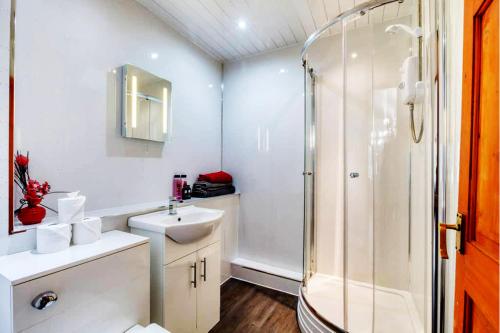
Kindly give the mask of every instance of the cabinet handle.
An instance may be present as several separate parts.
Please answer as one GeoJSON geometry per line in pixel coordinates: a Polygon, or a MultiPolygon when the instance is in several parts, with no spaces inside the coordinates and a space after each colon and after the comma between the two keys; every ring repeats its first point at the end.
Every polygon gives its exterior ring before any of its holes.
{"type": "Polygon", "coordinates": [[[202,272],[201,276],[203,279],[203,281],[206,281],[207,276],[206,269],[207,265],[207,261],[206,257],[204,258],[202,258],[204,259],[200,261],[203,263],[203,274],[202,272]]]}
{"type": "Polygon", "coordinates": [[[58,298],[57,294],[55,292],[51,291],[47,291],[43,293],[42,293],[37,296],[32,300],[31,305],[35,308],[39,310],[43,310],[49,307],[55,303],[57,302],[58,298]]]}
{"type": "Polygon", "coordinates": [[[197,286],[197,263],[195,262],[191,267],[193,270],[193,280],[190,281],[191,283],[194,287],[195,289],[197,286]]]}

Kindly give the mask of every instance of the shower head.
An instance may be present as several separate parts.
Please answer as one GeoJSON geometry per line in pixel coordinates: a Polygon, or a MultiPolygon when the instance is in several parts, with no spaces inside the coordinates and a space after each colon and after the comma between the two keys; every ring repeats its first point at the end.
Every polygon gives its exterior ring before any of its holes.
{"type": "Polygon", "coordinates": [[[419,26],[413,29],[410,27],[406,25],[402,24],[394,24],[389,26],[385,29],[385,32],[391,34],[395,34],[400,31],[403,31],[409,34],[413,37],[418,38],[422,36],[422,30],[419,26]]]}

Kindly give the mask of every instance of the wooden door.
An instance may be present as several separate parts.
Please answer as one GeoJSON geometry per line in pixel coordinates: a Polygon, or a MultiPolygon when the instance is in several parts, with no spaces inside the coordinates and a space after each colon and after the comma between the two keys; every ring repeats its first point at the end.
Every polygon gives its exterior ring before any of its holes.
{"type": "Polygon", "coordinates": [[[196,313],[197,291],[199,280],[197,279],[198,269],[196,253],[192,253],[165,266],[164,271],[164,327],[172,333],[196,333],[196,313]]]}
{"type": "Polygon", "coordinates": [[[197,333],[206,333],[220,321],[220,277],[221,273],[220,266],[220,241],[213,244],[198,251],[198,261],[200,269],[199,274],[199,285],[197,297],[197,333]]]}
{"type": "Polygon", "coordinates": [[[462,236],[463,254],[457,253],[454,332],[499,332],[499,288],[498,284],[499,274],[499,101],[498,97],[499,81],[498,72],[499,30],[499,0],[464,0],[464,38],[462,122],[458,213],[463,214],[463,231],[462,236]]]}

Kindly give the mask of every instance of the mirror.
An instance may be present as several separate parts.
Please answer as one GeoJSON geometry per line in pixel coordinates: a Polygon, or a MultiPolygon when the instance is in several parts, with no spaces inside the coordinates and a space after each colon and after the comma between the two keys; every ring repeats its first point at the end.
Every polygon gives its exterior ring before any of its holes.
{"type": "Polygon", "coordinates": [[[171,98],[172,86],[171,82],[150,73],[140,68],[130,65],[125,65],[120,68],[122,87],[121,113],[122,121],[122,136],[128,138],[140,139],[161,142],[165,142],[170,134],[170,124],[171,98]]]}

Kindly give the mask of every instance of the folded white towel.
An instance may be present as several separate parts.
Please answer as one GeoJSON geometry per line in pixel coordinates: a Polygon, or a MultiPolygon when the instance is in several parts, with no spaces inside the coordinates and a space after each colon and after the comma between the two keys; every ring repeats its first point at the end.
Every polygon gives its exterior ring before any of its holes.
{"type": "Polygon", "coordinates": [[[86,197],[77,194],[80,192],[72,192],[65,198],[58,199],[58,217],[59,223],[74,223],[82,221],[84,217],[84,208],[86,197]]]}
{"type": "Polygon", "coordinates": [[[50,225],[46,225],[38,226],[36,229],[37,253],[48,253],[57,252],[65,249],[69,247],[71,239],[71,225],[67,224],[54,224],[50,225]]]}
{"type": "Polygon", "coordinates": [[[102,223],[100,217],[87,217],[81,221],[73,224],[73,244],[77,245],[80,244],[86,244],[94,242],[101,238],[101,233],[102,223]]]}

